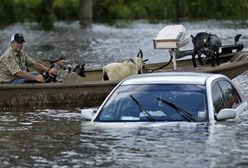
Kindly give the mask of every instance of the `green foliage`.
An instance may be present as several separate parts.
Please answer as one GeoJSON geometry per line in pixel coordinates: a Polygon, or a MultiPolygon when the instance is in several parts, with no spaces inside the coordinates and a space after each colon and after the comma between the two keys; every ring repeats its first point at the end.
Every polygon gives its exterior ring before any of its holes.
{"type": "Polygon", "coordinates": [[[168,19],[175,16],[175,11],[171,10],[167,10],[172,8],[175,2],[175,0],[124,0],[94,0],[94,19],[97,20],[102,20],[123,19],[153,19],[157,20],[162,19],[168,19]]]}
{"type": "Polygon", "coordinates": [[[13,3],[14,4],[13,7],[14,10],[13,11],[15,15],[15,20],[19,22],[30,21],[36,20],[37,18],[37,11],[41,2],[41,0],[14,0],[13,3]]]}
{"type": "MultiPolygon", "coordinates": [[[[94,0],[94,19],[98,20],[119,19],[135,19],[164,20],[176,20],[176,6],[177,0],[94,0]]],[[[192,0],[181,0],[183,3],[183,14],[184,18],[191,19],[247,19],[248,17],[246,13],[248,9],[248,1],[246,0],[192,0]]]]}
{"type": "Polygon", "coordinates": [[[54,0],[54,12],[58,20],[77,20],[79,16],[79,0],[54,0]]]}
{"type": "MultiPolygon", "coordinates": [[[[176,10],[176,6],[177,0],[93,0],[93,15],[94,21],[106,21],[121,20],[146,19],[154,21],[159,20],[175,20],[177,15],[176,10]]],[[[248,17],[247,13],[248,9],[248,0],[181,0],[183,3],[183,17],[187,19],[247,19],[248,17]]],[[[41,21],[44,17],[42,11],[42,2],[45,0],[1,0],[0,11],[0,19],[1,25],[9,24],[14,22],[35,21],[41,21]]],[[[52,21],[57,20],[79,20],[80,0],[53,0],[53,16],[46,16],[49,17],[55,17],[48,19],[52,21]]]]}
{"type": "Polygon", "coordinates": [[[53,28],[53,24],[55,19],[53,9],[53,0],[42,0],[40,6],[39,5],[39,10],[36,12],[38,13],[37,18],[38,23],[42,26],[43,29],[47,30],[51,30],[53,28]]]}
{"type": "Polygon", "coordinates": [[[108,0],[96,1],[97,0],[93,1],[93,5],[94,17],[96,20],[107,20],[118,19],[117,15],[113,15],[113,13],[115,13],[118,9],[115,8],[115,4],[118,3],[119,3],[120,0],[115,0],[113,4],[113,1],[112,0],[108,0]]]}
{"type": "Polygon", "coordinates": [[[6,1],[1,1],[0,10],[0,20],[2,24],[0,25],[3,25],[11,23],[15,21],[16,21],[15,18],[15,14],[13,8],[14,8],[12,4],[13,4],[13,0],[4,0],[6,1]]]}
{"type": "Polygon", "coordinates": [[[185,16],[192,19],[247,19],[248,14],[247,16],[246,12],[248,8],[248,1],[246,0],[238,0],[232,1],[234,0],[207,0],[209,1],[203,0],[184,0],[185,16]]]}

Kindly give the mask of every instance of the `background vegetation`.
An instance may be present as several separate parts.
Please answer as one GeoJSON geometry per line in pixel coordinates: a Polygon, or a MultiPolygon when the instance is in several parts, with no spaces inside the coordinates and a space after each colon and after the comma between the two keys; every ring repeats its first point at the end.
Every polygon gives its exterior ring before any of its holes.
{"type": "MultiPolygon", "coordinates": [[[[153,21],[156,20],[175,20],[177,15],[176,10],[176,6],[177,0],[93,0],[93,18],[94,22],[100,22],[123,19],[123,20],[144,19],[153,21]]],[[[197,19],[247,19],[248,4],[248,0],[181,0],[183,3],[183,18],[188,20],[197,19]]],[[[42,9],[42,2],[45,0],[1,0],[0,11],[0,19],[1,25],[11,24],[15,22],[36,21],[40,21],[44,13],[42,9]]],[[[58,21],[63,20],[79,20],[80,0],[50,0],[52,1],[54,17],[53,19],[58,21]]]]}

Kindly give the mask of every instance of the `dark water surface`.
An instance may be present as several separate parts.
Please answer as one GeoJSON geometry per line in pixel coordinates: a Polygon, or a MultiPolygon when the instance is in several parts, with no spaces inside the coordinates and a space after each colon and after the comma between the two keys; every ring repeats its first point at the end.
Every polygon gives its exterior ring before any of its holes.
{"type": "MultiPolygon", "coordinates": [[[[235,167],[248,167],[248,120],[232,122],[226,122],[206,128],[157,127],[147,128],[142,127],[134,128],[96,128],[80,118],[80,109],[14,109],[1,111],[0,120],[0,167],[116,167],[168,167],[172,168],[183,167],[197,168],[202,167],[220,168],[235,167]]],[[[73,62],[85,61],[88,67],[99,67],[109,62],[123,60],[136,54],[140,47],[150,62],[156,62],[167,59],[165,51],[157,51],[153,49],[152,40],[157,33],[164,27],[166,23],[152,24],[141,22],[136,22],[114,26],[95,24],[89,29],[80,29],[78,22],[72,23],[57,23],[54,31],[50,32],[40,31],[34,23],[12,25],[0,31],[1,52],[8,46],[11,33],[15,31],[23,33],[26,39],[26,50],[36,58],[42,57],[47,58],[55,58],[62,55],[73,62]]],[[[243,34],[241,40],[247,48],[248,28],[247,23],[227,21],[222,22],[212,21],[205,22],[183,23],[190,34],[195,34],[200,31],[206,31],[218,34],[225,44],[232,42],[235,35],[239,33],[243,34]]],[[[233,80],[244,95],[248,97],[248,71],[233,80]]],[[[191,45],[184,47],[191,50],[191,45]]]]}

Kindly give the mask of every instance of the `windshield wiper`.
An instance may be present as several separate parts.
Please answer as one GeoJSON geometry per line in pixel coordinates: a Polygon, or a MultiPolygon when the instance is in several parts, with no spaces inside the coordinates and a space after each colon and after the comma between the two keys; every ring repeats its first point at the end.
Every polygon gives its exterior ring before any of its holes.
{"type": "Polygon", "coordinates": [[[176,110],[176,112],[177,112],[184,118],[188,121],[193,121],[193,122],[197,121],[192,117],[192,114],[188,112],[184,109],[176,105],[176,104],[166,100],[160,97],[156,97],[158,100],[163,102],[163,103],[168,105],[176,110]]]}
{"type": "Polygon", "coordinates": [[[155,121],[155,120],[149,113],[141,103],[135,98],[131,95],[130,96],[132,99],[139,107],[140,112],[143,112],[147,115],[145,115],[149,121],[155,121]]]}

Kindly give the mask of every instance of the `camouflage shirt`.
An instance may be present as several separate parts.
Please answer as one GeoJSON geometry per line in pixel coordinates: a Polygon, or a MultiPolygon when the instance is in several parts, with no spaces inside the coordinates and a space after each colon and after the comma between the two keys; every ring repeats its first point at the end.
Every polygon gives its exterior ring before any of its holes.
{"type": "Polygon", "coordinates": [[[10,48],[6,50],[0,58],[0,82],[7,82],[12,80],[16,78],[15,73],[18,73],[16,72],[21,71],[27,69],[27,67],[31,66],[34,62],[25,52],[21,51],[22,52],[18,55],[17,51],[16,53],[10,46],[10,48]]]}

